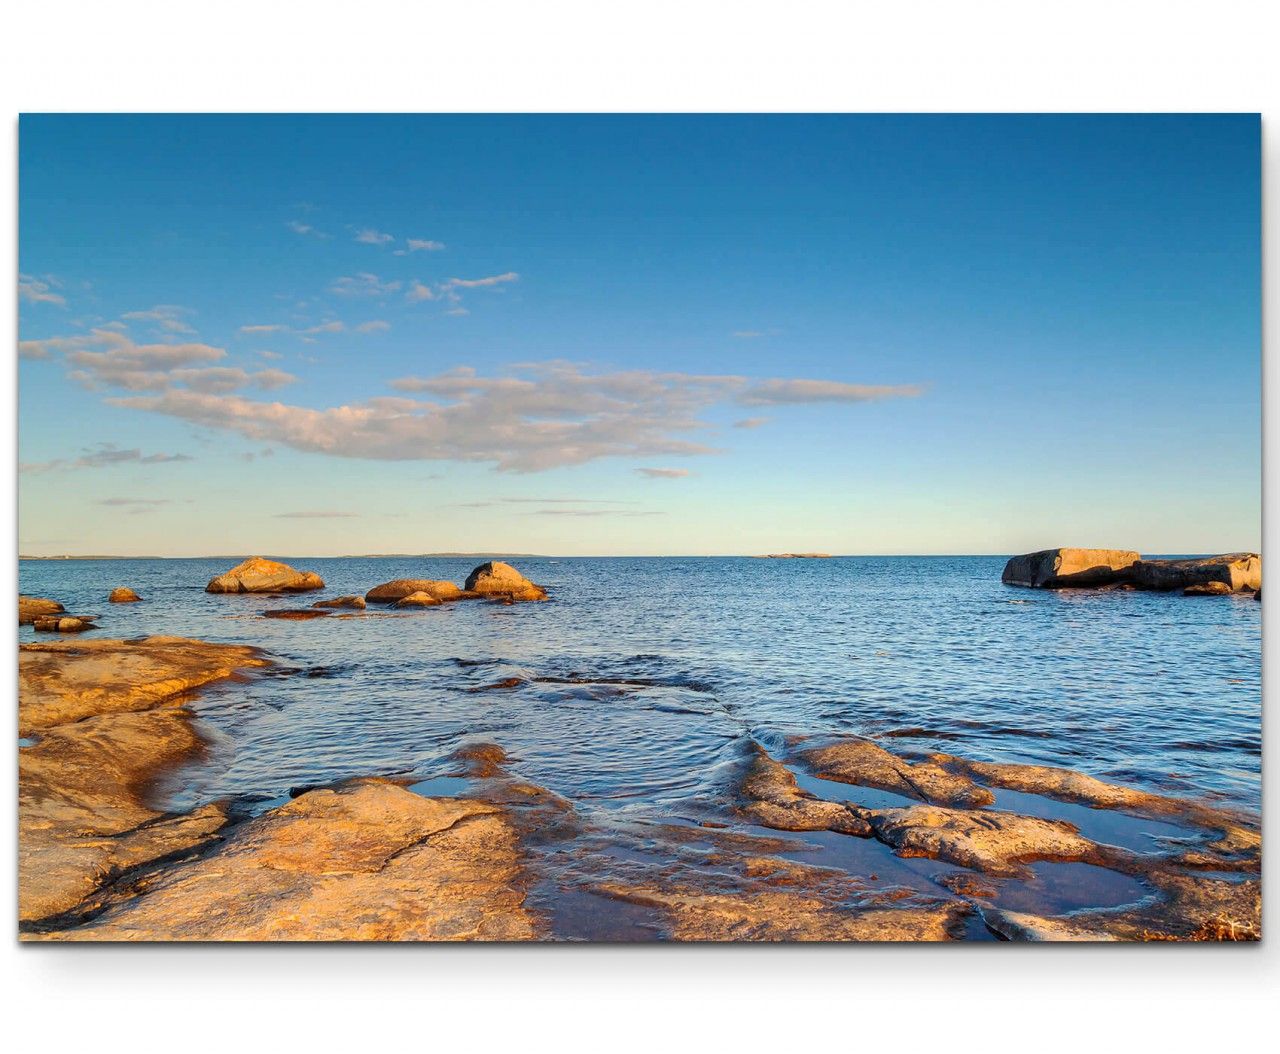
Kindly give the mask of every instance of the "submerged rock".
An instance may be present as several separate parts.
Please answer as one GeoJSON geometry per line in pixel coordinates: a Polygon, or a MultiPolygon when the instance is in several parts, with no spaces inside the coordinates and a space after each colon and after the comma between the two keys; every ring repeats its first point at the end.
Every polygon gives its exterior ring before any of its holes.
{"type": "Polygon", "coordinates": [[[799,756],[819,778],[885,790],[928,803],[972,807],[990,805],[994,800],[992,793],[963,775],[948,771],[933,761],[911,764],[866,739],[846,739],[833,744],[801,750],[799,756]]]}
{"type": "Polygon", "coordinates": [[[62,613],[66,610],[61,603],[49,599],[19,595],[18,601],[18,625],[31,624],[39,617],[48,616],[62,613]]]}
{"type": "Polygon", "coordinates": [[[314,608],[306,609],[271,609],[261,613],[262,617],[272,619],[280,620],[303,621],[326,617],[331,613],[327,610],[318,610],[314,608]]]}
{"type": "Polygon", "coordinates": [[[671,939],[682,941],[861,941],[890,942],[955,940],[969,906],[959,901],[938,901],[894,907],[839,904],[803,891],[767,890],[712,894],[694,889],[602,884],[599,891],[625,901],[659,909],[669,918],[671,939]]]}
{"type": "Polygon", "coordinates": [[[363,597],[356,595],[345,595],[336,598],[315,602],[312,606],[316,608],[334,609],[347,608],[362,610],[366,609],[366,602],[363,597]]]}
{"type": "Polygon", "coordinates": [[[112,603],[124,603],[139,602],[143,599],[134,591],[127,587],[117,587],[109,593],[108,601],[112,603]]]}
{"type": "Polygon", "coordinates": [[[442,601],[429,593],[422,591],[417,591],[401,598],[392,605],[396,608],[406,608],[440,606],[442,601]]]}
{"type": "Polygon", "coordinates": [[[465,590],[486,597],[515,600],[544,600],[548,597],[545,589],[531,582],[512,566],[500,561],[492,561],[481,565],[472,570],[465,582],[465,590]]]}
{"type": "Polygon", "coordinates": [[[1034,588],[1095,587],[1121,581],[1122,573],[1140,560],[1140,554],[1134,551],[1095,549],[1058,548],[1040,551],[1010,558],[1001,577],[1005,584],[1034,588]]]}
{"type": "Polygon", "coordinates": [[[408,579],[398,579],[374,587],[366,593],[364,599],[371,603],[392,603],[420,592],[425,593],[439,601],[460,599],[465,596],[464,592],[451,582],[440,580],[408,579]]]}
{"type": "Polygon", "coordinates": [[[87,925],[49,937],[72,940],[335,940],[358,941],[425,940],[529,940],[540,935],[538,920],[524,907],[523,872],[517,835],[501,808],[476,800],[425,798],[386,781],[367,778],[333,789],[313,790],[239,828],[211,855],[172,867],[135,894],[123,896],[87,925]]]}
{"type": "Polygon", "coordinates": [[[211,580],[206,587],[206,593],[289,593],[309,591],[324,588],[324,582],[319,576],[311,572],[300,572],[286,564],[254,556],[211,580]]]}

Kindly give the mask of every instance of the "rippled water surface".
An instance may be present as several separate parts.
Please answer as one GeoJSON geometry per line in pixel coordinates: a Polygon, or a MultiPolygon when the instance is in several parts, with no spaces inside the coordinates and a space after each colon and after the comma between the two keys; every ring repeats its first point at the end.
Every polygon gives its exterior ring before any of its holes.
{"type": "Polygon", "coordinates": [[[363,774],[408,774],[425,781],[453,772],[446,756],[466,741],[493,741],[510,752],[514,772],[590,808],[680,810],[680,803],[713,795],[717,777],[751,739],[776,747],[788,736],[848,732],[875,735],[899,752],[939,750],[979,759],[1058,764],[1158,791],[1212,796],[1257,810],[1260,790],[1261,606],[1250,597],[1186,598],[1174,594],[1021,591],[1000,584],[1003,558],[841,558],[821,561],[720,558],[525,559],[513,561],[533,580],[548,587],[553,601],[506,606],[471,601],[404,614],[370,607],[369,613],[292,623],[258,617],[271,607],[296,607],[400,577],[463,579],[477,560],[412,558],[282,559],[325,578],[326,591],[285,599],[205,594],[202,586],[237,560],[23,561],[20,590],[61,600],[71,613],[101,614],[99,637],[163,633],[262,646],[278,660],[280,671],[203,691],[192,704],[212,745],[206,757],[174,777],[165,798],[173,808],[231,795],[266,804],[294,787],[363,774]],[[108,605],[105,594],[123,584],[145,596],[142,604],[108,605]],[[526,681],[516,688],[486,688],[512,676],[526,681]]]}

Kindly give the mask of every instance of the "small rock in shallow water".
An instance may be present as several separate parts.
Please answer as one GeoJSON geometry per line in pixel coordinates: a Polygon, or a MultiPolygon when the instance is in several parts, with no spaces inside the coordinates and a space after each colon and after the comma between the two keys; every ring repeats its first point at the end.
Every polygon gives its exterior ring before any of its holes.
{"type": "Polygon", "coordinates": [[[454,583],[442,580],[398,579],[375,586],[366,593],[364,599],[371,603],[392,603],[418,593],[425,593],[440,601],[460,599],[466,595],[454,583]]]}
{"type": "Polygon", "coordinates": [[[127,587],[119,587],[112,590],[107,600],[112,603],[128,603],[141,601],[143,599],[134,591],[127,587]]]}
{"type": "Polygon", "coordinates": [[[69,633],[82,632],[96,628],[92,616],[44,616],[34,619],[33,627],[36,631],[69,633]]]}
{"type": "Polygon", "coordinates": [[[425,591],[417,591],[401,598],[392,606],[396,608],[407,608],[440,606],[443,602],[425,591]]]}
{"type": "Polygon", "coordinates": [[[362,610],[366,608],[366,602],[363,597],[356,595],[347,595],[339,597],[315,602],[312,606],[316,608],[334,609],[343,608],[348,608],[362,610]]]}

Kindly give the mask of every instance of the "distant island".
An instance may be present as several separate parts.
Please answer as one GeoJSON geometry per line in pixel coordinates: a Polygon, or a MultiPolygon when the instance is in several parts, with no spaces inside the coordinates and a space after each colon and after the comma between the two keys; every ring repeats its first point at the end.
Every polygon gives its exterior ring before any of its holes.
{"type": "Polygon", "coordinates": [[[828,559],[832,558],[831,554],[818,552],[805,552],[803,553],[784,553],[760,555],[754,558],[767,559],[828,559]]]}

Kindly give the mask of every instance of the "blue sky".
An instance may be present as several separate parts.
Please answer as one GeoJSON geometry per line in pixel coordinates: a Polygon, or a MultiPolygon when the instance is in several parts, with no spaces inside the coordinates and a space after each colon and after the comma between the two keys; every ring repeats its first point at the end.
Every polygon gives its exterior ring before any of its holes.
{"type": "Polygon", "coordinates": [[[818,549],[839,553],[1002,553],[1065,544],[1190,553],[1260,546],[1260,154],[1256,116],[1062,117],[26,117],[20,123],[19,547],[23,553],[296,554],[488,550],[567,554],[716,554],[818,549]]]}

